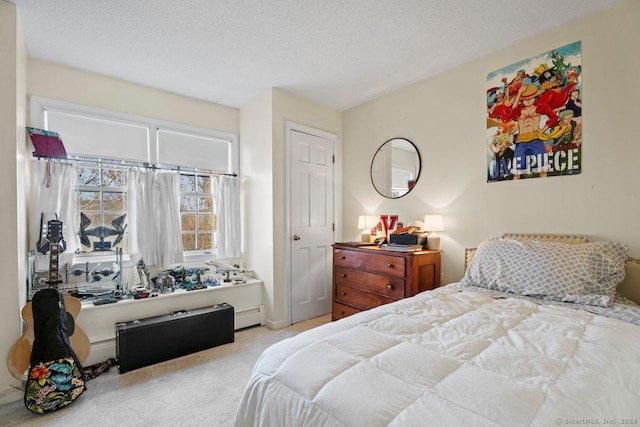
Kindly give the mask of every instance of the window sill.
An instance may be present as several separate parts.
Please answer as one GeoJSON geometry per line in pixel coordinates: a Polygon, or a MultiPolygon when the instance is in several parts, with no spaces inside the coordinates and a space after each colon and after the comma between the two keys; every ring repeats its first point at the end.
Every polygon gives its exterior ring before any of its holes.
{"type": "Polygon", "coordinates": [[[156,296],[137,299],[131,298],[121,299],[114,303],[97,305],[93,304],[93,300],[89,298],[82,300],[82,310],[98,310],[109,307],[143,303],[155,300],[164,300],[167,298],[179,298],[184,296],[209,294],[209,293],[232,288],[241,288],[247,286],[252,286],[258,283],[263,283],[259,280],[254,278],[248,278],[245,283],[229,284],[222,284],[204,289],[189,291],[182,289],[178,289],[172,292],[164,293],[151,293],[156,296]]]}

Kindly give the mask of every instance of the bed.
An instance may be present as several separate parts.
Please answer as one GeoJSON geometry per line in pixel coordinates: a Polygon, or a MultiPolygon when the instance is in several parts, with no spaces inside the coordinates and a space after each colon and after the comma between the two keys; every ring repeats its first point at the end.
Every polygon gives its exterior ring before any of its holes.
{"type": "Polygon", "coordinates": [[[613,242],[590,242],[583,236],[510,234],[482,242],[465,253],[466,276],[460,281],[321,326],[278,343],[265,350],[256,363],[237,410],[235,427],[254,426],[542,426],[588,424],[637,425],[640,421],[640,307],[631,300],[640,301],[640,261],[628,257],[626,246],[613,242]]]}

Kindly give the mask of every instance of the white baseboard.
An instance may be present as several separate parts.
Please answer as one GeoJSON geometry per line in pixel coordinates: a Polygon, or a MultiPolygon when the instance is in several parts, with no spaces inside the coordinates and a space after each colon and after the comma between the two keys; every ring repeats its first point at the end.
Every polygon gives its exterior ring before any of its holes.
{"type": "MultiPolygon", "coordinates": [[[[109,359],[116,357],[116,341],[115,338],[92,343],[91,344],[91,348],[88,356],[83,365],[85,367],[104,362],[109,359]]],[[[259,305],[258,307],[234,312],[234,329],[236,330],[255,325],[265,325],[265,309],[263,305],[259,305]]]]}
{"type": "Polygon", "coordinates": [[[284,328],[290,326],[290,323],[289,323],[285,321],[284,320],[275,322],[267,320],[265,320],[265,326],[266,326],[270,329],[271,329],[275,330],[284,328]]]}
{"type": "Polygon", "coordinates": [[[87,358],[83,364],[84,368],[95,364],[104,362],[111,358],[116,358],[116,343],[115,339],[108,340],[92,343],[91,344],[90,352],[87,358]]]}
{"type": "Polygon", "coordinates": [[[265,309],[264,305],[260,305],[254,308],[241,311],[234,311],[234,329],[236,330],[244,328],[249,326],[260,325],[265,325],[265,309]]]}

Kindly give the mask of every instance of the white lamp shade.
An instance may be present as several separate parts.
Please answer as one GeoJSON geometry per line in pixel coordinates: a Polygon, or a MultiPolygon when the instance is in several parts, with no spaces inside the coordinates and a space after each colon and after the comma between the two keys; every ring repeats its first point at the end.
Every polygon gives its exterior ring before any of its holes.
{"type": "Polygon", "coordinates": [[[370,229],[376,226],[378,221],[379,220],[377,216],[373,215],[360,215],[358,218],[358,229],[362,230],[366,229],[370,229]]]}
{"type": "Polygon", "coordinates": [[[426,215],[424,219],[424,231],[430,232],[439,231],[444,231],[443,221],[441,215],[426,215]]]}

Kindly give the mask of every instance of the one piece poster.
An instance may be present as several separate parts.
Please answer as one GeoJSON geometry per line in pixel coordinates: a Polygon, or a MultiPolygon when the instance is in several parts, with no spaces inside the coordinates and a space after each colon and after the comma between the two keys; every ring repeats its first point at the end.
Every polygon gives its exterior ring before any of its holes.
{"type": "Polygon", "coordinates": [[[577,41],[489,73],[487,77],[487,181],[492,182],[508,180],[580,174],[581,170],[582,140],[582,129],[581,42],[577,41]]]}

